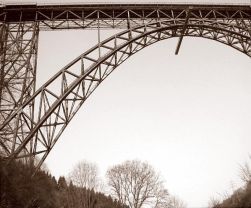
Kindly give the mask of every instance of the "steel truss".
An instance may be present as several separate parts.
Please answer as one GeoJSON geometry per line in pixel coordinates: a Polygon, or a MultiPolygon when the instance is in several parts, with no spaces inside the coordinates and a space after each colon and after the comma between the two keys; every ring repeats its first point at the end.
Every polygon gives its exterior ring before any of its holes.
{"type": "Polygon", "coordinates": [[[213,5],[197,5],[153,4],[87,4],[85,5],[49,5],[45,6],[29,5],[11,6],[11,5],[0,8],[0,21],[15,22],[25,21],[26,22],[32,21],[40,22],[40,30],[71,29],[91,28],[96,29],[97,27],[104,28],[119,28],[123,29],[128,27],[128,21],[130,21],[130,26],[134,27],[155,22],[160,20],[181,19],[186,19],[186,13],[189,8],[190,10],[190,18],[201,19],[209,19],[241,25],[248,23],[250,26],[250,15],[251,17],[250,5],[237,6],[235,5],[219,5],[221,6],[213,5]]]}
{"type": "MultiPolygon", "coordinates": [[[[0,28],[1,38],[1,53],[0,51],[1,68],[0,75],[1,73],[0,92],[0,125],[34,94],[35,90],[36,71],[36,67],[38,40],[38,30],[39,32],[38,24],[35,22],[28,23],[20,22],[15,24],[1,24],[0,28]]],[[[4,148],[4,152],[8,152],[14,148],[13,143],[19,143],[18,140],[21,141],[25,134],[27,134],[28,129],[26,129],[21,118],[17,124],[13,119],[5,128],[5,140],[0,139],[1,148],[4,148]]],[[[29,103],[29,108],[26,112],[32,119],[34,112],[34,103],[29,103]]]]}
{"type": "MultiPolygon", "coordinates": [[[[152,14],[146,15],[146,10],[137,11],[145,15],[135,18],[135,11],[128,9],[119,14],[111,10],[113,16],[104,18],[104,14],[97,10],[85,17],[81,16],[81,21],[70,17],[79,17],[80,13],[76,16],[71,11],[67,10],[54,16],[42,15],[41,11],[36,10],[35,15],[37,21],[12,23],[2,23],[0,32],[4,38],[1,39],[1,112],[2,124],[0,128],[0,148],[2,156],[8,159],[31,158],[40,155],[38,167],[42,164],[66,127],[82,105],[91,94],[108,75],[132,55],[146,47],[156,42],[174,37],[180,37],[180,44],[183,36],[200,37],[217,41],[227,45],[251,57],[251,12],[250,8],[242,10],[238,8],[229,10],[204,8],[184,7],[176,11],[169,6],[169,10],[153,9],[152,14]],[[77,28],[84,28],[88,27],[101,28],[109,23],[109,27],[119,28],[117,27],[127,28],[126,30],[101,42],[75,59],[46,82],[41,88],[34,92],[36,73],[36,60],[38,36],[39,29],[50,29],[77,28]],[[38,13],[45,18],[40,21],[38,13]],[[154,14],[154,19],[150,17],[154,14]]],[[[21,18],[25,17],[24,10],[21,18]]],[[[34,17],[30,14],[29,18],[34,17]]]]}

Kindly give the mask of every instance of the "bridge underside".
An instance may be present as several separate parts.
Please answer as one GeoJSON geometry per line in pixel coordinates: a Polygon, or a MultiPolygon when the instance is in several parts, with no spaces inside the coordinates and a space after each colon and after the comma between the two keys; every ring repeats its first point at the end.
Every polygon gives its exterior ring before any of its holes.
{"type": "Polygon", "coordinates": [[[0,156],[9,159],[23,158],[32,161],[36,155],[39,159],[38,167],[42,164],[60,136],[78,110],[90,95],[108,75],[129,57],[144,48],[156,42],[173,37],[180,37],[176,52],[178,52],[183,36],[200,37],[214,40],[227,45],[251,57],[251,8],[247,6],[236,6],[184,5],[150,4],[126,5],[114,4],[92,5],[54,5],[48,6],[26,5],[4,6],[0,8],[0,32],[1,36],[0,43],[0,80],[0,156]],[[121,27],[124,31],[101,42],[68,64],[49,80],[39,89],[35,91],[36,77],[36,69],[39,31],[44,30],[81,29],[96,29],[98,34],[103,29],[112,29],[121,27]]]}

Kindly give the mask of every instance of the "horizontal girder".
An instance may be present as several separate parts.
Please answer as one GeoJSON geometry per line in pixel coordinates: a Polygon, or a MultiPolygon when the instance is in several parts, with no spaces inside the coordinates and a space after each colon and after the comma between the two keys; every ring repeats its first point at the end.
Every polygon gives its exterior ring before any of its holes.
{"type": "Polygon", "coordinates": [[[224,21],[240,19],[247,20],[251,20],[251,10],[250,6],[246,5],[241,6],[237,5],[189,5],[161,4],[85,4],[81,5],[22,5],[7,5],[0,8],[0,21],[7,23],[15,23],[20,22],[35,21],[40,23],[40,30],[60,29],[83,28],[98,28],[97,20],[101,28],[126,28],[128,18],[131,22],[131,26],[139,26],[143,22],[147,24],[157,19],[165,20],[170,19],[182,19],[186,18],[186,11],[189,7],[191,11],[190,18],[213,20],[211,19],[224,21]]]}

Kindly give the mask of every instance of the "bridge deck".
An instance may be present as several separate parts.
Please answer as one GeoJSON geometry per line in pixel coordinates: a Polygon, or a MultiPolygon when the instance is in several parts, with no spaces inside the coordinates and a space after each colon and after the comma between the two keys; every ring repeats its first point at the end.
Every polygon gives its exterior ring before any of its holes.
{"type": "Polygon", "coordinates": [[[251,18],[251,7],[248,5],[200,5],[196,4],[192,5],[172,4],[97,4],[65,5],[40,5],[32,4],[30,5],[2,5],[0,9],[0,21],[10,22],[31,21],[44,21],[67,20],[74,20],[97,19],[97,18],[104,19],[128,19],[128,9],[130,12],[130,18],[140,19],[145,18],[185,18],[185,14],[184,10],[190,7],[193,11],[193,15],[199,18],[251,18]]]}

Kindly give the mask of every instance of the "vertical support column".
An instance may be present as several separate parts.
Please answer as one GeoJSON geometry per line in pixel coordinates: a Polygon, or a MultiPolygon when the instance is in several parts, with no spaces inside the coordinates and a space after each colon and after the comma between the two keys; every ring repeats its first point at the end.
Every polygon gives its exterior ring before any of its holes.
{"type": "MultiPolygon", "coordinates": [[[[6,41],[7,43],[6,39],[7,39],[6,33],[7,34],[6,28],[6,24],[3,22],[4,23],[0,23],[0,98],[2,98],[2,94],[4,85],[4,63],[5,55],[6,49],[5,51],[6,45],[6,41]]],[[[0,125],[3,121],[2,118],[1,120],[0,118],[0,125]]],[[[1,107],[1,103],[2,99],[0,99],[0,105],[1,107]]]]}
{"type": "MultiPolygon", "coordinates": [[[[99,50],[98,51],[99,55],[99,59],[101,56],[101,50],[100,45],[101,39],[100,34],[101,36],[100,31],[100,12],[98,9],[97,14],[98,28],[98,42],[99,50]]],[[[100,81],[102,78],[101,75],[102,77],[101,73],[102,75],[101,70],[101,66],[99,66],[99,77],[100,81]]]]}
{"type": "MultiPolygon", "coordinates": [[[[35,90],[36,80],[36,76],[37,54],[38,44],[39,26],[37,22],[21,22],[17,23],[6,23],[1,32],[5,34],[5,38],[1,40],[1,46],[4,49],[1,54],[1,79],[3,80],[1,88],[0,107],[0,148],[4,149],[4,156],[8,156],[10,154],[21,144],[23,139],[29,131],[29,129],[23,127],[27,126],[32,129],[33,121],[19,116],[18,119],[5,126],[4,128],[1,128],[2,125],[9,117],[16,110],[31,97],[35,90]]],[[[34,103],[30,103],[28,112],[25,112],[31,119],[34,115],[34,103]]],[[[24,150],[26,155],[33,152],[32,147],[33,147],[32,143],[24,150]]]]}
{"type": "MultiPolygon", "coordinates": [[[[127,14],[127,29],[131,31],[128,33],[128,37],[130,41],[132,38],[131,23],[130,15],[130,11],[128,9],[127,14]]],[[[129,46],[130,50],[130,53],[132,53],[132,45],[130,42],[129,46]]]]}
{"type": "MultiPolygon", "coordinates": [[[[159,28],[161,28],[161,23],[160,19],[159,8],[157,11],[157,23],[159,28]]],[[[161,33],[158,33],[158,39],[159,41],[161,37],[161,33]]]]}
{"type": "MultiPolygon", "coordinates": [[[[3,22],[1,22],[0,25],[0,106],[2,105],[3,89],[5,84],[4,79],[4,69],[5,57],[6,49],[5,51],[7,40],[7,29],[6,24],[3,22]]],[[[5,144],[5,142],[4,141],[0,139],[0,156],[5,155],[9,150],[5,144]]],[[[0,125],[4,122],[4,118],[1,115],[1,110],[0,112],[0,125]]]]}

